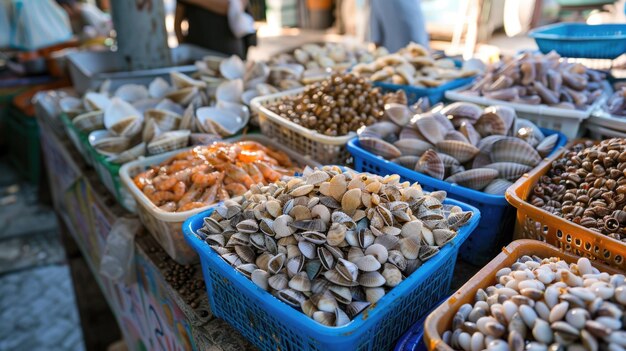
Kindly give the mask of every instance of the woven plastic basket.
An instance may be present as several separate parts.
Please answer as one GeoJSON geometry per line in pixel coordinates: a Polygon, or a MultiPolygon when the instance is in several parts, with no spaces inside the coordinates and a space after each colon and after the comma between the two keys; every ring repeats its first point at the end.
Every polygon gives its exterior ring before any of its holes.
{"type": "MultiPolygon", "coordinates": [[[[348,149],[354,158],[354,166],[357,171],[369,172],[382,175],[391,174],[399,174],[403,181],[419,182],[425,190],[431,191],[440,190],[445,190],[450,198],[475,206],[481,211],[482,219],[476,230],[464,244],[460,252],[460,257],[464,260],[475,265],[481,265],[486,263],[497,253],[497,249],[510,242],[512,236],[508,235],[513,227],[515,210],[507,202],[503,195],[493,195],[446,182],[403,167],[376,155],[360,147],[358,139],[353,139],[348,144],[348,149]]],[[[559,133],[559,138],[552,153],[565,144],[567,140],[564,135],[559,133]]],[[[543,134],[550,135],[557,132],[542,128],[543,134]]]]}
{"type": "MultiPolygon", "coordinates": [[[[502,268],[511,266],[519,258],[524,255],[535,255],[542,258],[554,257],[558,257],[569,263],[573,263],[577,261],[579,257],[560,251],[554,247],[541,242],[530,240],[519,240],[511,243],[503,249],[501,253],[475,275],[446,301],[437,308],[427,317],[424,327],[424,337],[426,345],[429,350],[452,350],[452,348],[443,342],[442,337],[443,332],[451,328],[453,317],[461,306],[466,303],[473,303],[475,295],[479,288],[485,288],[496,283],[495,273],[502,268]]],[[[595,263],[593,265],[601,271],[614,274],[620,271],[595,263]]]]}
{"type": "Polygon", "coordinates": [[[344,136],[334,137],[324,135],[296,124],[284,118],[269,110],[266,106],[276,102],[288,96],[294,96],[303,91],[305,89],[296,89],[288,91],[256,98],[251,101],[252,109],[258,113],[260,126],[262,133],[270,138],[274,138],[282,145],[293,151],[302,155],[307,156],[323,164],[345,164],[350,157],[345,145],[351,139],[356,137],[356,133],[352,132],[344,136]]]}
{"type": "Polygon", "coordinates": [[[443,100],[446,91],[458,88],[470,84],[476,77],[467,77],[465,78],[456,79],[441,85],[441,86],[433,88],[422,88],[406,85],[398,85],[389,83],[375,82],[372,85],[382,88],[383,92],[393,92],[398,90],[402,90],[406,93],[408,102],[410,104],[414,104],[419,98],[426,97],[428,98],[431,104],[435,104],[443,100]]]}
{"type": "Polygon", "coordinates": [[[376,303],[364,311],[348,324],[341,327],[327,327],[316,322],[300,312],[290,307],[257,286],[227,263],[194,233],[203,226],[203,220],[211,211],[197,214],[186,221],[183,228],[185,237],[198,253],[200,257],[211,309],[214,315],[225,320],[259,348],[263,350],[335,350],[339,351],[356,350],[388,350],[396,339],[439,301],[448,294],[459,247],[477,225],[480,215],[477,209],[453,200],[446,200],[446,203],[460,206],[466,211],[472,211],[474,215],[468,224],[460,229],[453,241],[441,248],[440,252],[428,261],[376,303]]]}
{"type": "MultiPolygon", "coordinates": [[[[532,205],[526,201],[535,184],[539,181],[540,177],[547,173],[553,162],[564,154],[566,150],[562,148],[560,151],[545,159],[533,170],[523,176],[508,189],[505,195],[508,202],[517,209],[517,215],[515,227],[515,238],[527,238],[546,242],[563,250],[598,261],[626,271],[626,243],[618,241],[600,233],[595,232],[532,205]]],[[[577,143],[574,140],[571,144],[577,143]]]]}

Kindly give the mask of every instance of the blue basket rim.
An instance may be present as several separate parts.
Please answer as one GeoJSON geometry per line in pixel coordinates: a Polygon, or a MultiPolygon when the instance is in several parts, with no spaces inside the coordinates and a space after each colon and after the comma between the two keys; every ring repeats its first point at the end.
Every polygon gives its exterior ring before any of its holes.
{"type": "MultiPolygon", "coordinates": [[[[359,156],[367,156],[369,160],[373,159],[380,163],[384,163],[384,167],[393,173],[402,175],[408,173],[415,178],[423,178],[416,180],[418,183],[442,190],[454,195],[473,198],[492,205],[508,205],[504,195],[494,195],[455,184],[446,182],[404,167],[389,161],[382,157],[374,154],[362,148],[358,143],[358,138],[353,138],[346,145],[349,152],[354,155],[359,156]]],[[[553,134],[559,134],[557,142],[554,148],[547,157],[551,155],[567,143],[567,137],[561,132],[539,127],[546,137],[553,134]]]]}
{"type": "MultiPolygon", "coordinates": [[[[381,312],[392,306],[397,296],[402,294],[422,276],[417,272],[427,273],[431,271],[436,271],[438,266],[451,254],[461,246],[478,225],[480,218],[480,211],[475,207],[453,199],[446,198],[444,204],[460,206],[465,211],[471,211],[473,215],[469,222],[458,230],[456,237],[449,243],[442,247],[437,255],[427,261],[416,271],[391,290],[377,302],[372,310],[368,309],[360,314],[348,324],[340,327],[330,327],[322,325],[300,312],[287,305],[256,285],[242,274],[238,272],[229,264],[220,257],[203,241],[195,235],[195,228],[201,227],[204,218],[212,213],[213,208],[190,217],[183,224],[183,232],[186,240],[201,257],[202,265],[207,264],[206,260],[219,268],[220,274],[225,274],[231,280],[239,285],[249,293],[259,296],[260,302],[264,307],[286,315],[300,323],[299,327],[304,328],[313,335],[348,337],[352,335],[359,335],[367,330],[362,326],[370,320],[377,320],[381,318],[381,312]]],[[[212,304],[212,296],[208,295],[209,300],[212,304]]]]}
{"type": "Polygon", "coordinates": [[[449,90],[453,89],[469,84],[476,79],[476,75],[468,77],[458,78],[445,83],[437,87],[428,88],[418,87],[410,85],[403,85],[384,82],[373,82],[373,85],[379,87],[396,90],[403,89],[408,89],[412,91],[423,93],[429,93],[449,90]]]}
{"type": "MultiPolygon", "coordinates": [[[[413,346],[416,346],[420,343],[424,344],[424,343],[423,338],[424,329],[423,325],[429,315],[442,304],[450,298],[450,295],[448,295],[442,299],[434,305],[432,309],[428,312],[420,319],[411,326],[398,340],[393,350],[394,351],[403,351],[408,350],[407,347],[408,346],[412,347],[412,351],[417,349],[413,346]],[[409,344],[409,342],[413,342],[414,336],[417,337],[414,343],[409,344]]],[[[418,351],[421,348],[417,348],[418,351]]]]}
{"type": "Polygon", "coordinates": [[[610,40],[626,39],[626,32],[622,34],[617,34],[596,36],[592,35],[571,37],[560,34],[546,33],[544,32],[558,28],[575,27],[579,27],[614,28],[622,28],[626,31],[626,25],[626,24],[603,24],[591,25],[583,23],[557,23],[544,26],[531,30],[527,35],[532,38],[539,39],[548,39],[568,41],[572,41],[591,40],[595,41],[610,40]]]}

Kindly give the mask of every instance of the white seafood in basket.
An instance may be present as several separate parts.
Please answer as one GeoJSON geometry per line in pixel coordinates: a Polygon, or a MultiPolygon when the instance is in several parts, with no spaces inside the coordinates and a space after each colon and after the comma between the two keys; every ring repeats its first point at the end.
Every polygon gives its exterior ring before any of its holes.
{"type": "MultiPolygon", "coordinates": [[[[72,122],[79,131],[89,135],[88,140],[97,152],[105,156],[109,162],[120,164],[128,162],[140,157],[180,149],[192,144],[202,144],[235,134],[248,124],[250,113],[248,107],[241,102],[240,98],[244,88],[243,80],[227,81],[219,90],[224,101],[215,102],[210,100],[210,84],[198,76],[193,77],[177,72],[172,72],[170,78],[171,84],[162,78],[157,78],[148,85],[128,84],[122,86],[111,92],[106,83],[97,91],[90,91],[81,99],[66,99],[60,107],[71,118],[72,122]],[[209,114],[202,112],[199,116],[196,111],[203,107],[209,108],[209,114]],[[212,102],[215,106],[209,107],[212,102]]],[[[236,72],[231,72],[231,76],[238,76],[236,72]]],[[[241,76],[245,75],[247,71],[242,71],[241,76]]]]}

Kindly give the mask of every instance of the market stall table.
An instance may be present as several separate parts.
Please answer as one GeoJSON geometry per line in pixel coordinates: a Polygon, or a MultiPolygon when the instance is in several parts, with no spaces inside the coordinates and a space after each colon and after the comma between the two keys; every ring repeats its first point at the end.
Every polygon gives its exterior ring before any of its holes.
{"type": "MultiPolygon", "coordinates": [[[[168,350],[245,350],[254,349],[243,337],[223,321],[212,316],[199,264],[182,266],[173,261],[150,235],[144,230],[140,230],[135,237],[134,259],[128,282],[114,282],[100,274],[100,261],[104,252],[107,237],[117,218],[132,216],[119,206],[98,180],[94,170],[88,168],[63,131],[49,99],[39,99],[36,104],[37,118],[40,127],[42,148],[54,207],[64,230],[75,241],[116,318],[129,350],[157,349],[168,350]]],[[[79,302],[86,289],[83,282],[75,282],[75,291],[79,302]]],[[[104,335],[108,330],[100,330],[104,335]]]]}

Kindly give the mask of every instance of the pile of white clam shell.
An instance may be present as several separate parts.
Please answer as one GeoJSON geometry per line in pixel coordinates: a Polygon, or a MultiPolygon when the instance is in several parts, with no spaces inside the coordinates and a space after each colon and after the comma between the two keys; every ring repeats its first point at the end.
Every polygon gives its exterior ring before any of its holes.
{"type": "Polygon", "coordinates": [[[626,348],[625,314],[626,304],[626,282],[623,274],[610,274],[598,271],[587,258],[581,258],[573,265],[557,258],[541,259],[535,256],[523,256],[512,267],[500,269],[495,275],[498,284],[477,291],[474,304],[465,304],[460,307],[453,320],[452,330],[443,333],[443,340],[454,349],[469,351],[487,350],[536,351],[559,350],[622,350],[626,348]]]}
{"type": "Polygon", "coordinates": [[[518,118],[514,110],[505,106],[491,106],[484,109],[472,103],[458,102],[445,106],[437,106],[427,112],[415,113],[415,109],[399,103],[389,103],[385,105],[385,115],[387,120],[368,126],[359,132],[359,145],[363,148],[402,166],[430,176],[476,190],[481,190],[488,194],[502,195],[513,182],[532,169],[553,150],[559,138],[558,133],[546,137],[538,126],[526,119],[518,118]]]}
{"type": "Polygon", "coordinates": [[[211,248],[238,271],[288,305],[301,311],[319,323],[329,326],[340,326],[346,324],[371,304],[376,302],[429,259],[439,252],[439,248],[452,240],[461,226],[465,225],[472,215],[458,207],[442,205],[446,192],[424,193],[419,184],[401,183],[398,175],[389,175],[384,177],[326,166],[321,169],[306,168],[301,177],[288,177],[266,186],[255,185],[237,202],[229,200],[216,209],[197,233],[211,248]]]}
{"type": "Polygon", "coordinates": [[[207,83],[178,72],[170,73],[171,85],[162,78],[156,78],[147,86],[135,84],[124,84],[110,94],[108,84],[104,84],[100,91],[87,92],[82,99],[66,99],[60,102],[61,108],[72,118],[72,122],[79,131],[89,134],[88,139],[91,145],[111,163],[125,163],[145,155],[157,154],[186,147],[190,144],[204,144],[236,133],[246,125],[249,119],[249,112],[245,106],[202,107],[210,103],[207,93],[207,83]]]}

